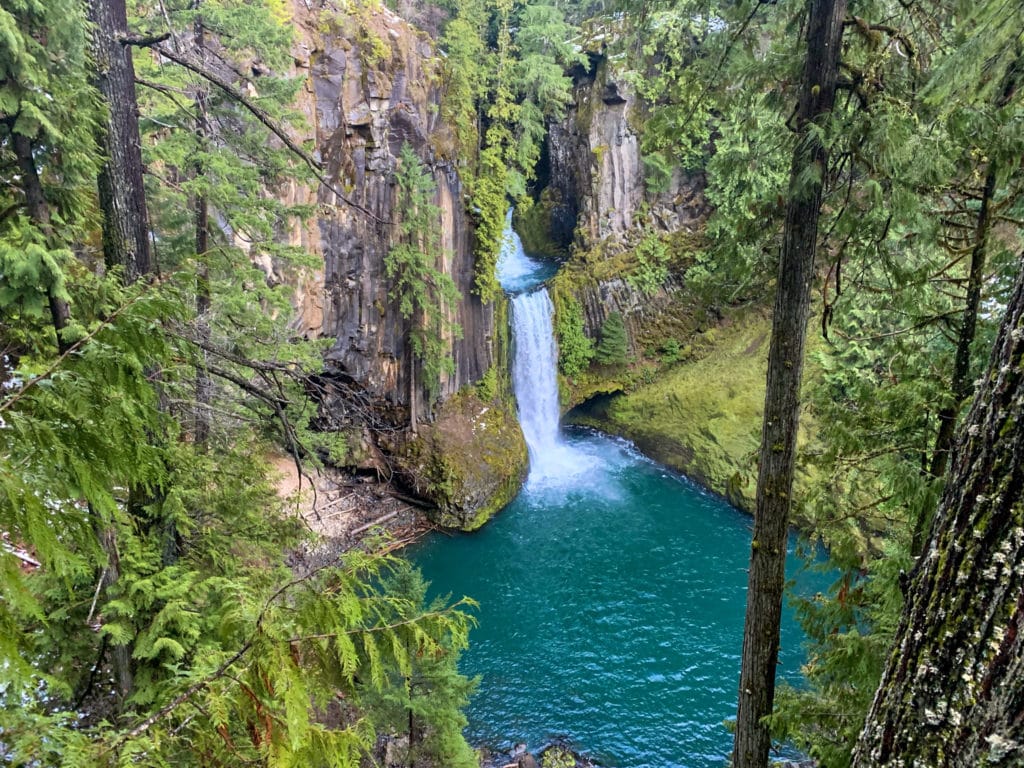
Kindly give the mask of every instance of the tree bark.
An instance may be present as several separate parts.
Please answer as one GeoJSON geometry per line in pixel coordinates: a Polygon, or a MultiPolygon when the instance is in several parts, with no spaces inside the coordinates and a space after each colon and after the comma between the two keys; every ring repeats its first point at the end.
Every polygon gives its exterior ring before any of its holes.
{"type": "MultiPolygon", "coordinates": [[[[209,203],[205,194],[197,192],[194,202],[195,224],[195,245],[197,262],[196,313],[197,334],[200,341],[196,370],[195,393],[196,400],[194,441],[201,450],[206,450],[211,428],[212,381],[207,367],[208,353],[203,347],[210,345],[210,317],[211,303],[208,262],[210,246],[209,203]]],[[[204,85],[197,85],[194,102],[196,113],[196,133],[199,146],[198,158],[205,152],[209,131],[209,123],[207,111],[207,94],[204,85]]],[[[194,41],[200,61],[204,61],[205,41],[205,29],[202,19],[197,17],[194,24],[194,41]]],[[[195,165],[196,178],[204,176],[205,168],[202,160],[198,159],[195,165]]],[[[198,10],[200,4],[198,0],[192,6],[198,10]]]]}
{"type": "Polygon", "coordinates": [[[750,565],[733,764],[739,768],[767,767],[771,738],[763,719],[771,713],[773,706],[790,504],[795,463],[799,413],[799,396],[812,282],[817,245],[818,224],[828,152],[809,125],[830,113],[834,104],[842,30],[847,0],[811,0],[808,30],[808,52],[804,72],[803,91],[797,111],[798,142],[792,161],[789,194],[770,345],[754,527],[750,565]]]}
{"type": "MultiPolygon", "coordinates": [[[[105,261],[108,267],[121,267],[123,282],[130,284],[153,272],[153,264],[150,257],[148,216],[144,187],[134,70],[130,48],[121,41],[127,36],[127,20],[125,0],[88,0],[90,20],[93,24],[93,53],[96,71],[96,85],[107,106],[107,121],[100,143],[104,161],[98,179],[99,202],[103,217],[102,236],[105,261]]],[[[109,650],[120,710],[133,690],[132,644],[112,644],[109,650]]],[[[108,560],[104,586],[109,590],[117,584],[121,576],[116,527],[108,525],[97,533],[108,560]]],[[[128,507],[133,514],[141,508],[147,495],[137,488],[130,488],[128,507]]]]}
{"type": "Polygon", "coordinates": [[[1024,275],[1023,255],[1017,282],[982,382],[954,449],[950,471],[927,548],[912,575],[908,596],[887,665],[853,757],[854,767],[926,765],[930,768],[1022,765],[1024,760],[1024,580],[1024,275]]]}
{"type": "MultiPolygon", "coordinates": [[[[49,208],[37,170],[31,139],[22,134],[12,132],[12,143],[21,177],[26,211],[30,219],[40,231],[50,246],[54,245],[49,208]]],[[[48,305],[51,315],[51,320],[55,333],[58,350],[62,355],[69,350],[71,345],[63,339],[63,332],[70,320],[70,310],[66,301],[57,296],[53,287],[48,285],[46,292],[48,305]]]]}
{"type": "Polygon", "coordinates": [[[149,225],[144,188],[134,69],[130,47],[122,42],[127,36],[126,0],[89,0],[89,15],[93,25],[93,53],[97,72],[96,84],[106,103],[108,114],[101,145],[105,162],[98,178],[100,205],[103,212],[103,247],[107,266],[123,268],[125,281],[130,284],[153,271],[149,242],[149,225]]]}

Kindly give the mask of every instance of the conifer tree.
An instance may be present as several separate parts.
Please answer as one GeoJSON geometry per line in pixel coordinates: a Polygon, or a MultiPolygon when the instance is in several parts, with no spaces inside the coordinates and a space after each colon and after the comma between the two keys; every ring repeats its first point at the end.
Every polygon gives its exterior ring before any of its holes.
{"type": "Polygon", "coordinates": [[[797,117],[798,144],[793,156],[782,252],[777,283],[769,358],[750,569],[733,762],[740,768],[766,767],[772,740],[765,719],[772,713],[779,642],[786,548],[792,492],[805,338],[818,237],[818,223],[828,155],[820,134],[821,124],[831,112],[835,98],[843,23],[846,11],[846,0],[816,0],[810,4],[807,28],[807,56],[797,117]]]}
{"type": "Polygon", "coordinates": [[[627,330],[621,312],[611,312],[601,327],[600,338],[594,352],[594,360],[598,363],[604,365],[623,365],[627,362],[628,342],[627,330]]]}
{"type": "MultiPolygon", "coordinates": [[[[187,176],[196,140],[177,100],[184,88],[157,80],[181,71],[140,73],[158,99],[141,103],[143,129],[154,129],[149,166],[157,234],[167,258],[162,281],[126,283],[97,274],[75,259],[99,217],[90,188],[103,161],[93,143],[98,127],[80,3],[27,3],[20,18],[0,8],[0,30],[19,44],[4,49],[4,118],[0,144],[5,173],[18,135],[29,139],[39,198],[53,214],[49,233],[21,212],[30,199],[20,177],[12,176],[0,225],[0,291],[14,300],[4,304],[5,387],[0,391],[0,567],[0,664],[4,669],[2,759],[18,764],[107,765],[316,764],[358,765],[375,743],[368,706],[396,684],[393,671],[464,645],[469,619],[464,612],[383,593],[381,586],[397,563],[356,553],[327,566],[291,571],[285,558],[306,539],[297,520],[284,514],[260,458],[275,428],[297,439],[289,414],[319,368],[308,370],[281,345],[262,358],[250,352],[268,340],[278,344],[285,331],[255,298],[271,300],[263,273],[239,269],[241,252],[222,240],[212,296],[224,318],[212,342],[211,372],[223,380],[212,406],[221,415],[216,439],[206,449],[191,442],[184,413],[193,405],[197,340],[190,332],[196,305],[195,220],[175,218],[198,186],[235,232],[266,226],[270,251],[280,206],[261,194],[289,164],[255,162],[268,140],[225,101],[210,113],[231,129],[210,142],[208,171],[190,190],[187,176]],[[52,292],[69,301],[71,319],[57,344],[39,338],[38,316],[52,292]],[[110,709],[114,649],[130,649],[131,681],[117,710],[110,709]],[[328,727],[323,715],[341,696],[347,707],[328,727]],[[65,56],[46,56],[39,41],[58,43],[65,56]],[[19,283],[39,261],[50,274],[19,283]],[[217,140],[230,132],[237,141],[230,150],[217,140]],[[266,338],[244,339],[238,324],[266,338]],[[221,289],[232,283],[248,284],[249,292],[221,289]],[[18,333],[8,334],[7,320],[21,320],[18,333]],[[46,243],[39,253],[23,245],[46,243]],[[114,550],[119,573],[111,579],[114,550]]],[[[210,2],[202,8],[210,26],[249,19],[229,44],[247,46],[260,8],[210,2]]],[[[164,6],[171,20],[192,13],[169,2],[164,6]]]]}
{"type": "Polygon", "coordinates": [[[0,222],[4,245],[0,249],[0,316],[3,320],[3,348],[10,357],[54,345],[67,352],[81,331],[71,315],[67,271],[74,266],[70,245],[83,229],[88,208],[88,197],[97,159],[92,133],[99,119],[94,90],[88,81],[84,64],[88,49],[82,8],[76,1],[46,2],[40,0],[0,9],[0,33],[5,41],[0,56],[0,222]],[[37,322],[46,315],[51,333],[41,333],[37,322]],[[49,50],[61,51],[61,56],[50,56],[49,50]]]}

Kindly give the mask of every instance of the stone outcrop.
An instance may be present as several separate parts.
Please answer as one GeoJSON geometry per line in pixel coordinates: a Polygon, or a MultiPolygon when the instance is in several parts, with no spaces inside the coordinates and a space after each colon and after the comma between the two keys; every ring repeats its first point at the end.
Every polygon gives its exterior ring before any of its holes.
{"type": "Polygon", "coordinates": [[[450,319],[462,329],[462,338],[451,339],[455,373],[442,376],[440,391],[443,398],[480,379],[494,361],[492,338],[494,322],[493,306],[483,304],[473,291],[474,269],[472,231],[463,200],[464,190],[455,166],[435,148],[449,143],[446,127],[438,122],[438,59],[429,40],[383,6],[329,19],[319,16],[314,46],[310,51],[309,76],[315,109],[316,147],[331,187],[321,186],[318,197],[319,248],[323,255],[325,299],[323,333],[337,340],[327,356],[328,363],[361,383],[370,394],[401,407],[408,404],[407,323],[390,297],[384,263],[397,231],[395,168],[402,144],[410,144],[435,180],[435,203],[441,210],[440,241],[444,271],[453,279],[462,296],[450,319]]]}
{"type": "Polygon", "coordinates": [[[643,122],[645,108],[627,81],[616,71],[612,62],[601,53],[589,53],[591,67],[574,72],[574,100],[564,119],[551,125],[548,139],[550,222],[553,238],[565,242],[572,239],[579,248],[588,249],[601,243],[628,242],[631,234],[643,229],[666,232],[697,228],[707,215],[708,207],[703,197],[704,173],[685,173],[677,168],[659,191],[648,190],[645,180],[645,171],[637,125],[643,122]]]}
{"type": "MultiPolygon", "coordinates": [[[[440,60],[429,38],[385,7],[352,3],[344,13],[296,0],[292,10],[297,32],[293,52],[295,74],[305,79],[296,106],[306,117],[310,133],[296,138],[310,145],[328,183],[279,191],[288,201],[315,204],[315,220],[284,234],[289,241],[322,258],[322,267],[289,279],[295,285],[296,331],[306,336],[334,339],[325,359],[328,398],[321,426],[349,431],[372,416],[371,426],[389,428],[380,469],[407,478],[417,476],[419,464],[404,465],[410,458],[433,465],[444,460],[430,452],[444,449],[438,440],[420,440],[414,452],[392,432],[408,423],[410,395],[409,325],[393,299],[384,261],[398,234],[396,168],[401,147],[408,142],[434,180],[441,250],[438,267],[452,279],[461,297],[449,310],[450,326],[461,329],[447,338],[454,366],[451,372],[442,372],[435,404],[429,404],[426,389],[416,376],[417,409],[432,432],[444,429],[444,402],[483,378],[493,366],[504,366],[496,330],[499,305],[483,303],[474,291],[473,226],[467,215],[462,180],[445,148],[453,145],[447,128],[438,120],[440,60]]],[[[445,522],[475,519],[508,496],[508,487],[517,486],[526,466],[524,453],[519,465],[509,457],[503,477],[470,463],[460,468],[465,475],[449,487],[471,487],[473,492],[450,498],[443,486],[413,482],[408,485],[446,512],[445,522]]],[[[505,413],[508,429],[519,434],[509,397],[499,394],[487,406],[505,413]]],[[[470,448],[486,454],[497,430],[470,432],[470,448]]],[[[274,265],[264,265],[269,277],[274,265]]]]}
{"type": "Polygon", "coordinates": [[[601,49],[600,36],[590,44],[589,67],[574,69],[574,100],[563,120],[550,125],[546,156],[548,165],[541,174],[548,184],[539,192],[535,226],[549,229],[552,242],[573,250],[573,257],[556,282],[556,291],[571,293],[582,307],[586,334],[596,341],[606,318],[613,312],[621,313],[628,329],[630,354],[637,354],[639,341],[651,335],[648,328],[676,310],[682,280],[672,273],[655,292],[644,294],[623,278],[637,261],[628,254],[647,234],[667,238],[675,251],[686,250],[689,240],[698,236],[711,209],[704,197],[705,178],[702,172],[687,173],[677,168],[657,191],[647,185],[638,126],[644,122],[647,108],[629,83],[601,49]]]}

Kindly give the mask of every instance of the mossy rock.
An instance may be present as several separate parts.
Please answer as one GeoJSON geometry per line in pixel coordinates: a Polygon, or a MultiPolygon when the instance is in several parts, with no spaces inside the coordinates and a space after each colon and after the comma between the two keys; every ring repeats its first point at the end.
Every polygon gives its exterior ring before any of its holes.
{"type": "MultiPolygon", "coordinates": [[[[770,319],[759,310],[749,310],[700,338],[700,352],[694,360],[660,371],[652,382],[637,387],[632,391],[598,399],[571,412],[566,421],[589,426],[631,439],[644,454],[684,473],[737,506],[752,512],[755,504],[757,462],[760,440],[768,349],[771,327],[770,319]]],[[[806,444],[813,427],[805,413],[801,427],[801,444],[806,444]]],[[[802,470],[797,477],[798,488],[807,484],[808,474],[802,470]]]]}
{"type": "Polygon", "coordinates": [[[428,514],[438,526],[469,531],[478,528],[509,503],[519,491],[528,471],[527,449],[511,402],[497,397],[485,403],[472,390],[466,390],[444,404],[433,423],[418,426],[418,435],[406,437],[396,456],[399,473],[416,495],[430,501],[434,508],[428,514]]]}
{"type": "Polygon", "coordinates": [[[555,197],[557,191],[547,187],[541,194],[539,199],[532,206],[516,208],[514,212],[514,228],[521,240],[524,250],[529,254],[541,257],[563,259],[568,257],[571,240],[567,242],[558,242],[552,235],[552,211],[561,204],[555,197]]]}

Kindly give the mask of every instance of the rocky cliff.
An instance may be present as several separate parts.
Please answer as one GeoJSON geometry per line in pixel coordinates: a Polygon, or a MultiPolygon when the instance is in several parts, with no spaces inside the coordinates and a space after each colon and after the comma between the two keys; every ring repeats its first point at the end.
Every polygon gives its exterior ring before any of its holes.
{"type": "Polygon", "coordinates": [[[572,252],[551,286],[557,307],[578,304],[585,334],[596,344],[609,313],[621,313],[628,329],[630,364],[622,366],[592,366],[577,376],[562,378],[564,405],[571,410],[567,420],[628,437],[652,457],[684,472],[741,507],[752,509],[756,452],[759,439],[768,321],[756,310],[738,320],[724,317],[687,287],[686,272],[695,248],[699,248],[710,207],[704,197],[704,174],[676,169],[670,177],[648,183],[639,134],[648,110],[612,61],[596,46],[590,54],[591,67],[574,72],[574,103],[563,120],[550,127],[546,167],[536,209],[524,217],[523,228],[549,232],[550,246],[572,252]],[[661,244],[665,267],[657,284],[639,287],[638,273],[646,267],[640,244],[645,240],[661,244]]]}
{"type": "Polygon", "coordinates": [[[299,310],[296,330],[307,336],[334,339],[325,357],[326,382],[334,381],[321,423],[327,428],[359,433],[365,449],[367,412],[374,415],[372,426],[388,426],[387,439],[351,458],[397,474],[404,484],[437,505],[448,524],[479,520],[481,508],[493,511],[513,496],[525,467],[526,451],[507,396],[496,390],[482,406],[497,410],[486,427],[468,432],[469,444],[486,453],[492,440],[504,442],[502,473],[480,471],[473,461],[462,467],[431,456],[440,447],[433,435],[448,415],[462,409],[445,409],[442,404],[505,363],[496,328],[496,304],[484,304],[474,292],[473,227],[467,216],[462,181],[452,159],[442,150],[452,144],[447,128],[439,122],[440,59],[428,37],[382,5],[351,3],[343,13],[325,4],[294,0],[293,17],[296,23],[295,74],[306,82],[297,104],[309,124],[308,135],[297,137],[313,147],[327,183],[311,188],[285,191],[294,201],[309,201],[317,206],[314,222],[289,234],[289,239],[322,258],[322,267],[297,282],[295,303],[299,310]],[[409,420],[410,386],[409,321],[401,314],[385,269],[385,258],[397,239],[401,212],[396,210],[398,194],[395,177],[400,149],[408,142],[434,181],[440,246],[436,266],[453,280],[460,297],[449,309],[448,326],[461,331],[446,335],[453,367],[442,372],[434,404],[417,376],[413,389],[424,426],[416,435],[399,429],[409,420]],[[436,466],[444,466],[448,482],[441,482],[429,473],[436,466]],[[466,485],[473,493],[450,493],[466,485]],[[361,406],[352,407],[355,394],[361,406]]]}
{"type": "Polygon", "coordinates": [[[535,250],[550,249],[573,252],[555,286],[557,292],[573,294],[582,307],[586,335],[597,341],[604,321],[612,311],[622,314],[629,330],[631,355],[636,353],[673,311],[682,285],[681,274],[689,252],[700,235],[710,209],[704,197],[704,177],[702,172],[687,173],[677,169],[655,189],[646,178],[639,132],[648,108],[637,98],[627,76],[593,42],[588,67],[574,70],[573,102],[562,120],[550,125],[537,205],[520,219],[519,226],[528,233],[524,241],[535,250]],[[664,244],[667,269],[656,287],[641,291],[632,277],[641,267],[635,248],[647,237],[664,244]],[[530,232],[548,236],[547,244],[542,236],[529,237],[530,232]]]}
{"type": "Polygon", "coordinates": [[[704,177],[702,172],[688,173],[676,168],[668,179],[660,179],[657,188],[648,180],[641,150],[639,132],[647,107],[638,100],[628,79],[602,51],[589,52],[590,67],[574,70],[573,102],[564,119],[549,126],[548,150],[547,195],[551,231],[556,240],[573,243],[584,250],[613,243],[628,245],[639,231],[672,232],[697,230],[709,210],[703,195],[704,177]]]}

